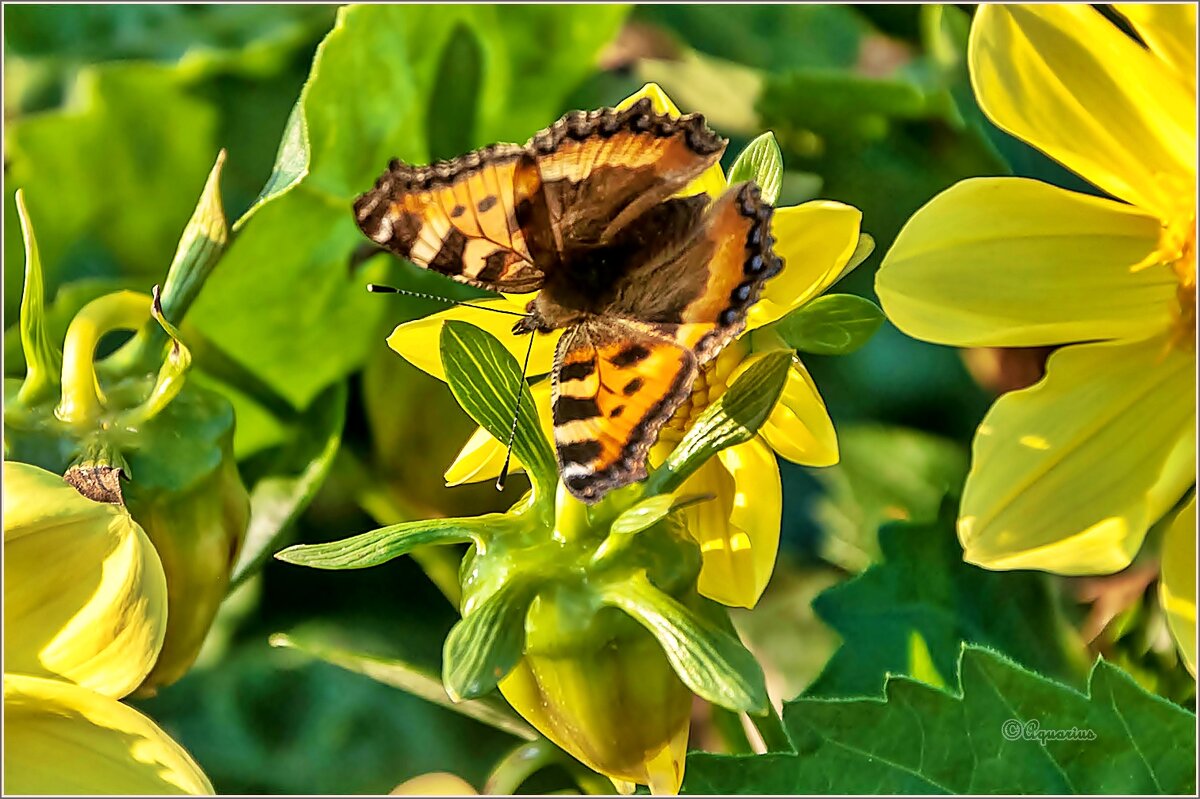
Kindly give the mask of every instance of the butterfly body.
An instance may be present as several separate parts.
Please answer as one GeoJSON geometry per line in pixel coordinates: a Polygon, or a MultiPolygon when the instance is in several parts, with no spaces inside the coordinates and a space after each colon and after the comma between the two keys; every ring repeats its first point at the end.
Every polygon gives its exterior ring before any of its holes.
{"type": "Polygon", "coordinates": [[[555,442],[563,483],[586,502],[646,476],[645,456],[663,424],[688,396],[701,367],[744,329],[746,312],[783,263],[772,251],[771,210],[751,182],[732,187],[719,198],[675,196],[719,158],[726,144],[695,115],[675,118],[654,114],[647,99],[625,109],[570,113],[523,145],[497,145],[424,168],[395,163],[354,206],[359,227],[379,245],[460,282],[511,293],[539,290],[513,332],[537,334],[563,329],[552,372],[555,442]]]}

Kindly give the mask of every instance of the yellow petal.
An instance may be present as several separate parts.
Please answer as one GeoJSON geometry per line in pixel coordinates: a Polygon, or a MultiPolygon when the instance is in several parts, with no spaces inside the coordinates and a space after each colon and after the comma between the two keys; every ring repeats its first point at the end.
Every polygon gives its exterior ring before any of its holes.
{"type": "Polygon", "coordinates": [[[190,755],[147,717],[129,707],[89,689],[61,681],[6,673],[4,679],[5,792],[21,794],[98,795],[213,794],[213,787],[190,755]]]}
{"type": "Polygon", "coordinates": [[[479,795],[475,788],[457,775],[447,772],[433,772],[419,775],[400,784],[391,791],[389,795],[453,796],[479,795]]]}
{"type": "MultiPolygon", "coordinates": [[[[678,117],[682,115],[679,109],[658,84],[652,82],[646,84],[639,90],[617,104],[616,109],[623,110],[630,107],[642,98],[649,98],[653,109],[656,113],[673,117],[678,117]]],[[[715,197],[723,193],[728,184],[718,161],[710,167],[682,191],[678,196],[690,196],[703,192],[715,197]]]]}
{"type": "Polygon", "coordinates": [[[1167,220],[1175,213],[1181,187],[1190,198],[1194,187],[1173,185],[1174,181],[1194,181],[1196,169],[1195,98],[1166,66],[1087,5],[1056,4],[1033,6],[984,4],[977,11],[970,34],[969,59],[973,87],[982,109],[999,127],[1038,148],[1108,193],[1167,220]]]}
{"type": "Polygon", "coordinates": [[[1062,574],[1105,574],[1127,567],[1148,530],[1195,481],[1195,354],[1167,348],[1163,338],[1131,343],[1107,342],[1066,347],[1050,356],[1045,380],[1028,389],[1003,395],[985,417],[976,434],[972,466],[964,490],[958,530],[967,561],[991,569],[1036,568],[1062,574]]]}
{"type": "Polygon", "coordinates": [[[1189,87],[1194,95],[1196,87],[1196,56],[1197,10],[1194,3],[1155,3],[1151,4],[1117,4],[1116,8],[1130,23],[1156,56],[1175,70],[1179,78],[1189,87]]]}
{"type": "Polygon", "coordinates": [[[1194,495],[1172,522],[1164,538],[1162,552],[1162,568],[1159,588],[1160,602],[1167,615],[1168,623],[1177,643],[1181,655],[1190,673],[1196,677],[1197,625],[1196,588],[1196,500],[1194,495]]]}
{"type": "MultiPolygon", "coordinates": [[[[448,320],[466,321],[491,333],[521,364],[529,344],[527,336],[518,336],[511,333],[516,316],[485,311],[465,306],[456,306],[451,309],[399,325],[387,339],[388,345],[416,367],[441,380],[446,380],[440,356],[440,339],[442,324],[448,320]]],[[[529,376],[541,375],[550,371],[553,361],[555,347],[562,331],[555,331],[549,334],[536,333],[529,365],[529,376]]],[[[516,304],[507,298],[472,301],[474,305],[524,313],[524,306],[516,304]]]]}
{"type": "Polygon", "coordinates": [[[795,358],[778,403],[758,433],[779,456],[795,463],[808,466],[829,466],[838,463],[839,451],[835,429],[815,384],[803,364],[795,358]]]}
{"type": "Polygon", "coordinates": [[[774,454],[760,436],[722,451],[718,455],[721,464],[733,479],[734,491],[729,521],[731,533],[722,548],[703,549],[703,564],[698,584],[701,593],[726,605],[752,608],[757,603],[773,572],[778,550],[782,511],[782,488],[778,465],[774,454]]]}
{"type": "Polygon", "coordinates": [[[710,494],[716,498],[682,510],[685,525],[700,547],[703,560],[697,589],[704,596],[730,606],[753,607],[769,579],[777,550],[781,509],[781,490],[777,464],[772,453],[761,441],[754,440],[739,445],[704,463],[676,493],[681,496],[710,494]]]}
{"type": "Polygon", "coordinates": [[[905,333],[918,339],[960,346],[1029,346],[1113,338],[1138,338],[1169,327],[1177,283],[1173,273],[1165,265],[1130,271],[1157,247],[1160,228],[1158,221],[1122,203],[1072,192],[1033,180],[1014,178],[981,178],[962,181],[934,198],[906,223],[876,276],[876,289],[888,318],[905,333]]]}
{"type": "Polygon", "coordinates": [[[771,230],[776,240],[775,251],[785,262],[784,271],[767,282],[763,298],[749,310],[747,328],[753,329],[769,323],[819,295],[843,274],[843,269],[858,246],[862,214],[857,208],[836,202],[819,200],[792,207],[776,209],[771,230]]]}
{"type": "MultiPolygon", "coordinates": [[[[473,434],[444,475],[447,485],[452,486],[483,481],[496,478],[502,468],[507,444],[499,442],[481,426],[473,434]]],[[[553,428],[550,403],[551,393],[551,381],[543,380],[530,387],[542,430],[547,439],[553,441],[553,428]]],[[[523,467],[514,453],[510,468],[512,472],[523,471],[523,467]]]]}
{"type": "Polygon", "coordinates": [[[163,644],[167,621],[166,584],[163,568],[151,541],[123,507],[87,500],[58,476],[31,465],[6,461],[4,467],[5,671],[69,680],[111,697],[123,697],[140,684],[154,664],[163,644]]]}

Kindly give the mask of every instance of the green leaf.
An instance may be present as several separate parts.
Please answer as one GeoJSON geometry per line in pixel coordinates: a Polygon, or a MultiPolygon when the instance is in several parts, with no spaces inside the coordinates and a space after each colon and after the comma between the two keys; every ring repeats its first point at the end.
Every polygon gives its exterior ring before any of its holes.
{"type": "Polygon", "coordinates": [[[755,435],[774,407],[783,389],[793,357],[789,350],[767,353],[743,373],[733,385],[712,404],[690,428],[662,466],[651,474],[645,485],[646,495],[659,494],[674,490],[703,463],[722,449],[747,441],[755,435]]]}
{"type": "Polygon", "coordinates": [[[824,494],[816,501],[812,514],[821,531],[820,552],[822,558],[856,574],[882,559],[878,540],[880,526],[890,521],[902,520],[914,523],[928,523],[936,520],[944,496],[960,491],[967,472],[968,458],[965,448],[956,442],[916,430],[872,424],[839,427],[838,438],[840,456],[837,465],[807,470],[824,488],[824,494]]]}
{"type": "Polygon", "coordinates": [[[329,473],[340,445],[345,420],[348,391],[346,384],[338,383],[326,390],[314,403],[312,408],[298,419],[296,437],[286,446],[273,453],[272,462],[266,473],[255,482],[250,492],[251,512],[245,540],[231,579],[231,590],[258,572],[271,553],[289,532],[302,512],[306,509],[329,473]]]}
{"type": "Polygon", "coordinates": [[[234,232],[239,231],[253,216],[262,207],[294,187],[308,174],[309,158],[309,144],[302,97],[291,110],[280,141],[271,173],[259,195],[251,205],[233,225],[234,232]]]}
{"type": "Polygon", "coordinates": [[[939,519],[924,524],[896,523],[885,525],[878,534],[883,560],[853,580],[826,590],[812,603],[816,613],[840,635],[844,642],[805,695],[831,697],[876,694],[888,674],[921,677],[928,681],[951,684],[962,643],[991,646],[1031,669],[1077,685],[1088,669],[1084,647],[1055,609],[1057,601],[1045,575],[1039,573],[990,571],[962,563],[962,553],[954,532],[955,507],[947,502],[939,519]]]}
{"type": "Polygon", "coordinates": [[[769,131],[755,138],[738,156],[730,170],[728,180],[731,185],[750,180],[754,181],[760,189],[764,201],[772,205],[776,203],[782,185],[783,173],[782,156],[773,133],[769,131]]]}
{"type": "Polygon", "coordinates": [[[322,569],[360,569],[382,564],[407,553],[417,546],[478,542],[486,532],[506,523],[508,517],[501,514],[489,515],[463,519],[435,519],[411,521],[388,526],[345,539],[324,543],[291,546],[275,554],[276,559],[295,564],[322,569]]]}
{"type": "Polygon", "coordinates": [[[1025,670],[988,650],[966,646],[961,653],[958,686],[951,693],[904,677],[890,678],[882,697],[838,700],[799,699],[786,705],[783,715],[798,754],[740,758],[704,754],[689,756],[684,792],[781,794],[816,793],[1125,794],[1194,794],[1195,715],[1142,690],[1129,676],[1102,660],[1093,667],[1086,695],[1025,670]]]}
{"type": "Polygon", "coordinates": [[[270,637],[271,646],[297,649],[311,656],[401,690],[435,704],[452,710],[528,741],[540,740],[538,733],[499,699],[487,697],[454,701],[448,695],[440,677],[427,669],[400,659],[349,650],[307,637],[278,633],[270,637]]]}
{"type": "Polygon", "coordinates": [[[527,7],[384,5],[363,4],[340,7],[335,27],[321,44],[278,151],[275,168],[258,200],[236,226],[238,235],[189,317],[217,349],[258,377],[297,409],[306,407],[323,388],[361,367],[371,348],[382,346],[380,329],[391,305],[363,290],[366,282],[382,278],[349,270],[352,254],[368,241],[358,230],[351,211],[353,198],[370,187],[394,156],[414,164],[428,163],[437,145],[428,139],[431,112],[452,113],[436,131],[452,130],[474,116],[472,147],[505,140],[522,141],[561,113],[565,95],[594,68],[595,54],[615,33],[626,10],[620,7],[527,7]],[[444,56],[460,30],[467,30],[480,46],[478,109],[445,108],[434,102],[444,56]]]}
{"type": "Polygon", "coordinates": [[[810,131],[826,138],[840,137],[867,141],[885,138],[894,120],[910,120],[928,117],[932,114],[923,89],[912,81],[894,78],[882,79],[864,77],[848,71],[806,70],[768,77],[757,105],[762,126],[774,129],[783,139],[799,131],[810,131]]]}
{"type": "Polygon", "coordinates": [[[443,655],[443,681],[451,700],[474,699],[493,691],[498,684],[521,660],[525,642],[525,618],[539,583],[513,577],[477,606],[464,608],[464,616],[451,630],[445,641],[443,655]]]}
{"type": "Polygon", "coordinates": [[[861,38],[869,31],[869,26],[852,7],[823,4],[762,5],[758,4],[702,5],[646,4],[637,7],[635,19],[665,27],[702,52],[768,71],[815,67],[830,68],[851,68],[858,56],[861,38]]]}
{"type": "Polygon", "coordinates": [[[520,407],[513,444],[514,453],[526,467],[538,499],[553,498],[557,475],[554,453],[542,432],[529,387],[522,379],[520,367],[513,356],[489,333],[469,323],[450,321],[443,325],[440,338],[442,359],[449,385],[457,401],[469,415],[499,441],[507,442],[513,428],[514,415],[519,391],[520,407]]]}
{"type": "Polygon", "coordinates": [[[864,345],[878,329],[885,319],[882,311],[870,300],[850,294],[829,294],[820,297],[791,312],[776,323],[775,329],[788,345],[800,351],[823,355],[842,355],[852,353],[864,345]]]}
{"type": "Polygon", "coordinates": [[[643,571],[623,581],[611,583],[602,589],[603,602],[622,610],[645,627],[657,639],[673,668],[683,683],[698,696],[732,711],[760,714],[768,712],[768,700],[764,676],[759,664],[734,635],[719,628],[651,584],[643,571]]]}

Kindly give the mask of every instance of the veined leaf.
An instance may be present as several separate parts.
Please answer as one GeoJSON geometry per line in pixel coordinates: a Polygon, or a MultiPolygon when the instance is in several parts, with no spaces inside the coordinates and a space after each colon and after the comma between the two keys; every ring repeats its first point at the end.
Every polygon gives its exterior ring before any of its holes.
{"type": "Polygon", "coordinates": [[[354,651],[290,634],[277,633],[269,638],[272,646],[296,649],[316,658],[396,688],[430,702],[452,710],[528,741],[540,740],[538,733],[508,707],[502,700],[487,697],[478,699],[455,702],[450,699],[439,676],[428,670],[403,660],[354,651]]]}
{"type": "Polygon", "coordinates": [[[655,636],[681,681],[698,696],[730,710],[760,714],[767,712],[768,700],[764,676],[758,663],[734,635],[719,628],[651,584],[643,572],[626,580],[605,587],[602,592],[605,603],[619,608],[640,623],[655,636]]]}
{"type": "Polygon", "coordinates": [[[520,411],[517,417],[513,448],[516,455],[525,466],[539,499],[553,497],[557,476],[554,454],[542,433],[529,387],[521,378],[521,370],[515,359],[491,334],[469,323],[448,320],[441,331],[441,354],[450,387],[456,399],[466,412],[499,441],[507,442],[513,430],[514,414],[519,399],[520,411]]]}
{"type": "Polygon", "coordinates": [[[878,329],[885,319],[882,311],[870,300],[850,294],[829,294],[820,297],[791,312],[776,323],[775,329],[788,345],[800,351],[823,355],[842,355],[851,353],[863,346],[878,329]]]}
{"type": "Polygon", "coordinates": [[[747,441],[755,435],[774,407],[781,393],[791,367],[792,353],[786,350],[768,353],[751,366],[701,416],[688,430],[681,441],[661,467],[650,475],[645,484],[647,495],[660,494],[675,489],[704,462],[724,448],[747,441]]]}
{"type": "Polygon", "coordinates": [[[772,132],[768,131],[755,138],[738,156],[730,170],[728,180],[731,185],[748,180],[754,181],[761,190],[763,200],[772,206],[776,203],[782,185],[783,175],[783,165],[781,152],[772,132]]]}
{"type": "Polygon", "coordinates": [[[1089,665],[1082,642],[1055,610],[1055,601],[1046,576],[1039,573],[988,571],[962,562],[962,551],[954,535],[955,505],[944,503],[939,521],[886,524],[878,534],[883,561],[852,580],[826,590],[813,601],[814,612],[841,636],[843,643],[805,695],[831,697],[876,694],[887,675],[906,675],[951,684],[962,644],[966,643],[996,648],[1028,667],[1074,685],[1081,683],[1089,665]]]}
{"type": "Polygon", "coordinates": [[[446,691],[453,701],[478,698],[494,690],[498,684],[519,662],[524,650],[525,634],[525,616],[536,592],[537,584],[526,579],[513,578],[476,607],[467,609],[466,614],[451,630],[445,641],[443,655],[443,680],[446,691]]]}
{"type": "Polygon", "coordinates": [[[276,553],[275,557],[282,561],[314,568],[338,570],[365,568],[382,564],[407,553],[417,546],[478,542],[489,529],[507,522],[504,514],[490,514],[484,516],[469,518],[442,518],[404,522],[340,540],[320,544],[294,545],[276,553]]]}
{"type": "Polygon", "coordinates": [[[684,792],[783,794],[899,793],[1044,794],[1195,794],[1195,715],[1141,689],[1128,675],[1102,660],[1093,667],[1086,695],[1021,668],[989,650],[965,646],[960,659],[959,686],[951,693],[902,676],[888,679],[883,697],[832,700],[800,699],[785,705],[784,719],[798,754],[743,757],[699,754],[689,758],[684,792]]]}

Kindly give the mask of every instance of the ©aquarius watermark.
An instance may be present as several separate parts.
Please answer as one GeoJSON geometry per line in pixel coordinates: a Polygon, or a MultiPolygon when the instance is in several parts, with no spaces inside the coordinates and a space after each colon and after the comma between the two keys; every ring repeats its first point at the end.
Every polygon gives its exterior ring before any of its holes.
{"type": "Polygon", "coordinates": [[[1011,718],[1003,722],[1001,729],[1002,734],[1005,739],[1011,741],[1023,740],[1043,742],[1050,741],[1093,741],[1098,737],[1093,729],[1075,727],[1058,729],[1043,729],[1038,719],[1032,719],[1025,721],[1011,718]]]}

